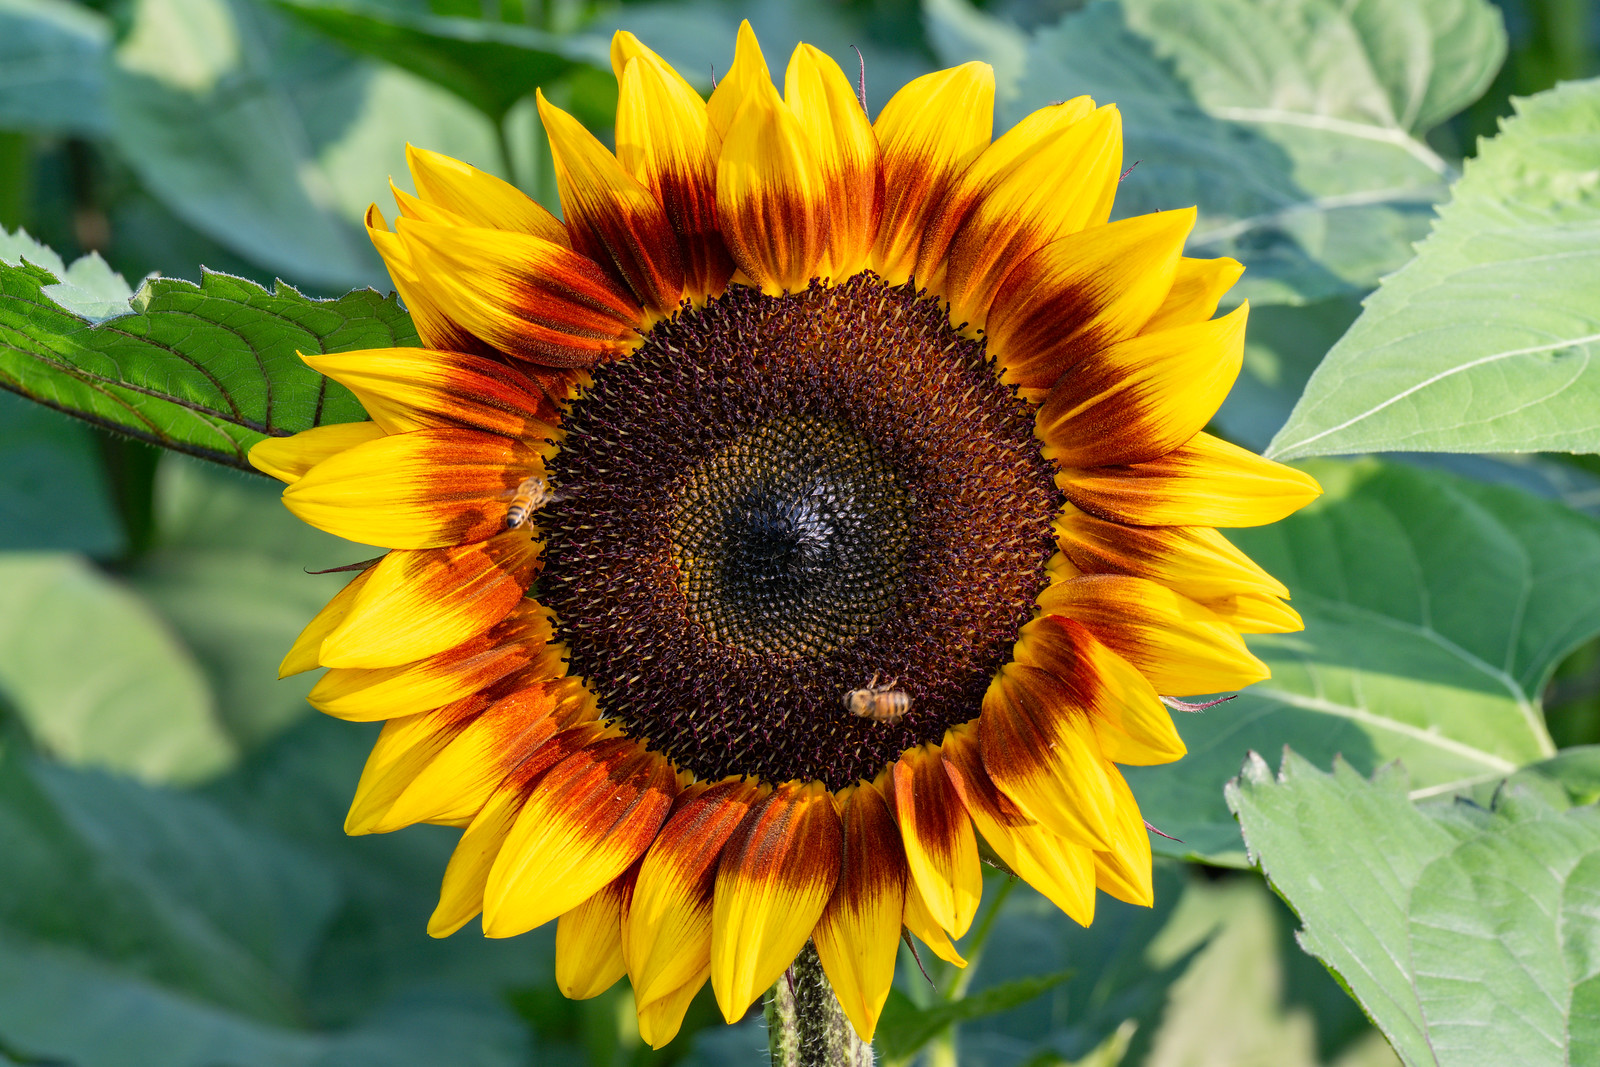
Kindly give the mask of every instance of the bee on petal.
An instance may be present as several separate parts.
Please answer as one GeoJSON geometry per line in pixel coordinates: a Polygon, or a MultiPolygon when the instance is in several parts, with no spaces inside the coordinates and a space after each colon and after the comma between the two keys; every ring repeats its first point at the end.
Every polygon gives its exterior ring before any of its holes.
{"type": "Polygon", "coordinates": [[[507,530],[519,528],[527,522],[531,514],[557,499],[557,495],[551,489],[547,480],[542,476],[535,475],[525,479],[518,485],[512,497],[510,506],[506,516],[506,526],[507,530]]]}

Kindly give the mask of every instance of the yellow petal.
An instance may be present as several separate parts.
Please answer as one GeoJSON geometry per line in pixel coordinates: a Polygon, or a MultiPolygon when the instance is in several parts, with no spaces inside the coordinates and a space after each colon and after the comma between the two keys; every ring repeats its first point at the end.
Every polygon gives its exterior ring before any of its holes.
{"type": "Polygon", "coordinates": [[[1244,266],[1232,258],[1194,259],[1185,257],[1180,259],[1169,294],[1144,327],[1147,332],[1165,330],[1210,319],[1215,312],[1221,298],[1243,274],[1244,266]]]}
{"type": "Polygon", "coordinates": [[[1113,823],[1113,848],[1095,853],[1095,872],[1098,887],[1116,898],[1135,905],[1149,907],[1153,902],[1152,859],[1148,833],[1135,799],[1117,768],[1107,764],[1106,773],[1116,799],[1116,813],[1113,823]]]}
{"type": "Polygon", "coordinates": [[[557,735],[506,775],[462,835],[445,870],[439,902],[428,924],[429,935],[438,938],[452,934],[482,910],[486,885],[491,869],[528,798],[546,772],[572,754],[597,741],[603,735],[601,726],[588,722],[557,735]]]}
{"type": "Polygon", "coordinates": [[[547,772],[525,804],[491,869],[484,891],[484,932],[489,937],[510,937],[530,930],[566,912],[626,870],[647,848],[669,812],[677,787],[674,773],[666,761],[629,738],[615,738],[578,752],[547,772]]]}
{"type": "Polygon", "coordinates": [[[904,753],[893,769],[895,804],[908,867],[933,918],[954,937],[964,936],[976,912],[983,888],[973,826],[944,770],[937,746],[924,745],[904,753]]]}
{"type": "Polygon", "coordinates": [[[981,330],[1002,282],[1014,265],[1052,241],[1107,221],[1122,164],[1122,132],[1120,112],[1110,104],[1045,139],[1038,150],[1019,159],[972,207],[950,244],[944,290],[951,301],[951,319],[981,330]]]}
{"type": "Polygon", "coordinates": [[[1137,527],[1101,519],[1068,505],[1056,521],[1055,532],[1059,548],[1083,574],[1119,573],[1152,579],[1202,603],[1238,595],[1288,597],[1288,590],[1212,527],[1193,526],[1137,527]]]}
{"type": "Polygon", "coordinates": [[[938,957],[958,967],[966,967],[966,961],[958,952],[943,928],[934,920],[914,880],[908,878],[905,893],[905,912],[903,916],[904,927],[931,949],[938,957]]]}
{"type": "Polygon", "coordinates": [[[592,700],[576,709],[563,706],[562,697],[577,687],[572,680],[522,683],[506,696],[498,696],[513,683],[503,683],[490,691],[481,711],[449,735],[391,802],[373,829],[383,833],[419,822],[448,822],[476,817],[504,778],[560,732],[592,717],[592,700]]]}
{"type": "MultiPolygon", "coordinates": [[[[946,256],[958,229],[977,204],[997,188],[1021,163],[1047,149],[1059,133],[1082,120],[1094,111],[1094,103],[1088,96],[1081,96],[1035,110],[994,141],[962,172],[934,211],[923,234],[914,273],[921,283],[943,290],[946,256]]],[[[1060,189],[1060,182],[1051,181],[1051,188],[1060,189]]]]}
{"type": "Polygon", "coordinates": [[[996,787],[982,765],[976,730],[970,723],[947,732],[941,754],[950,777],[979,833],[1007,867],[1081,925],[1089,926],[1094,918],[1096,884],[1094,854],[1086,847],[1069,842],[1022,815],[996,787]]]}
{"type": "Polygon", "coordinates": [[[407,162],[420,198],[460,217],[469,225],[516,231],[559,244],[568,244],[566,229],[549,211],[515,187],[501,179],[453,158],[407,144],[407,162]]]}
{"type": "Polygon", "coordinates": [[[641,1039],[653,1049],[661,1049],[678,1035],[684,1016],[695,996],[708,980],[711,970],[708,963],[690,981],[666,994],[646,1003],[635,1002],[641,1039]]]}
{"type": "Polygon", "coordinates": [[[1048,614],[1022,627],[1014,653],[1016,663],[1037,667],[1056,678],[1071,695],[1075,707],[1088,715],[1100,752],[1112,762],[1134,765],[1153,765],[1173,762],[1186,754],[1186,747],[1173,724],[1171,716],[1149,681],[1136,668],[1097,639],[1082,623],[1048,614]]]}
{"type": "Polygon", "coordinates": [[[893,981],[905,905],[905,887],[908,874],[899,835],[883,797],[872,784],[864,782],[840,795],[843,829],[843,857],[839,881],[813,935],[817,954],[842,1007],[861,1040],[870,1042],[893,981]]]}
{"type": "Polygon", "coordinates": [[[736,265],[769,296],[804,289],[821,271],[827,248],[828,223],[826,190],[818,161],[804,129],[770,84],[764,81],[753,86],[727,129],[717,167],[717,212],[725,243],[736,265]]]}
{"type": "Polygon", "coordinates": [[[1044,455],[1067,468],[1136,463],[1157,458],[1189,442],[1211,420],[1232,387],[1241,369],[1248,304],[1223,317],[1154,333],[1147,332],[1103,348],[1080,361],[1072,373],[1063,376],[1044,401],[1037,415],[1037,434],[1045,441],[1044,455]]]}
{"type": "MultiPolygon", "coordinates": [[[[638,302],[592,259],[562,245],[524,234],[476,227],[460,227],[403,218],[397,221],[397,234],[415,270],[416,280],[407,283],[417,298],[401,293],[415,311],[420,298],[460,330],[499,351],[544,367],[588,368],[601,360],[623,356],[637,346],[645,315],[638,302]]],[[[434,346],[476,353],[477,349],[451,344],[434,346]]]]}
{"type": "Polygon", "coordinates": [[[810,937],[837,883],[841,860],[841,827],[829,793],[820,783],[787,782],[752,810],[727,844],[720,860],[714,893],[711,971],[712,988],[725,1018],[732,1024],[783,973],[810,937]]]}
{"type": "Polygon", "coordinates": [[[748,98],[758,91],[773,90],[772,79],[757,38],[748,20],[743,20],[737,32],[735,57],[727,73],[717,81],[716,87],[707,103],[710,152],[714,159],[721,156],[721,147],[736,116],[748,98]]]}
{"type": "Polygon", "coordinates": [[[561,646],[546,646],[552,634],[550,614],[532,601],[525,601],[506,618],[479,637],[440,654],[412,663],[386,668],[333,668],[312,688],[307,700],[324,713],[351,721],[375,721],[430,710],[459,699],[531,665],[542,664],[553,674],[560,664],[561,646]]]}
{"type": "Polygon", "coordinates": [[[560,413],[553,400],[532,380],[501,363],[474,356],[412,348],[388,348],[319,355],[301,355],[305,364],[350,388],[383,431],[396,435],[414,430],[458,428],[477,430],[517,438],[532,445],[554,435],[560,413]]]}
{"type": "Polygon", "coordinates": [[[986,321],[988,350],[998,358],[1006,381],[1015,384],[1026,399],[1040,400],[1067,371],[1098,350],[1139,333],[1170,290],[1183,244],[1195,221],[1194,208],[1145,215],[1083,230],[1045,245],[1007,272],[986,321]]]}
{"type": "Polygon", "coordinates": [[[1284,633],[1297,632],[1304,629],[1303,620],[1295,610],[1274,596],[1249,593],[1241,593],[1200,602],[1230,626],[1241,633],[1284,633]]]}
{"type": "Polygon", "coordinates": [[[1129,576],[1098,575],[1080,577],[1051,586],[1038,598],[1042,609],[1079,622],[1102,643],[1131,663],[1165,696],[1189,696],[1238,689],[1270,676],[1270,670],[1247,649],[1235,630],[1205,607],[1157,583],[1129,576]]]}
{"type": "Polygon", "coordinates": [[[990,777],[1023,814],[1069,841],[1099,850],[1109,847],[1114,800],[1104,774],[1104,765],[1090,719],[1064,681],[1042,670],[1013,662],[1002,669],[985,694],[979,724],[981,759],[990,777]]]}
{"type": "Polygon", "coordinates": [[[393,719],[385,723],[366,761],[344,824],[345,833],[353,836],[381,832],[378,825],[395,800],[421,769],[469,722],[485,702],[474,696],[436,710],[393,719]]]}
{"type": "Polygon", "coordinates": [[[716,216],[716,158],[713,154],[706,103],[665,61],[622,30],[613,39],[612,54],[620,88],[615,132],[618,163],[657,197],[682,247],[685,295],[697,302],[723,293],[734,267],[720,236],[716,216]]]}
{"type": "Polygon", "coordinates": [[[570,115],[551,104],[536,90],[537,105],[550,141],[563,212],[574,249],[616,272],[645,310],[660,317],[676,311],[683,289],[683,257],[662,205],[652,192],[625,170],[603,144],[570,115]]]}
{"type": "Polygon", "coordinates": [[[828,223],[827,254],[822,269],[834,279],[844,279],[862,270],[875,240],[884,197],[879,145],[863,106],[848,79],[833,58],[803,42],[796,47],[785,74],[785,101],[811,142],[825,191],[828,223]]]}
{"type": "Polygon", "coordinates": [[[1186,444],[1157,459],[1123,466],[1082,469],[1068,467],[1057,474],[1056,483],[1074,505],[1106,518],[1135,525],[1248,527],[1278,521],[1314,500],[1322,491],[1316,480],[1301,471],[1261,457],[1201,431],[1186,444]]]}
{"type": "Polygon", "coordinates": [[[626,897],[631,893],[633,871],[629,870],[608,884],[587,900],[560,916],[557,927],[555,968],[557,986],[567,998],[577,1000],[590,999],[606,991],[626,972],[621,949],[621,915],[626,897]]]}
{"type": "Polygon", "coordinates": [[[333,423],[313,428],[288,437],[267,437],[256,443],[248,453],[250,464],[262,472],[288,484],[296,482],[313,467],[327,459],[364,443],[383,437],[384,431],[377,422],[333,423]]]}
{"type": "Polygon", "coordinates": [[[483,542],[449,548],[390,551],[370,572],[369,579],[341,622],[324,639],[319,660],[326,666],[375,668],[406,664],[444,652],[484,633],[518,606],[538,569],[540,545],[526,528],[506,532],[483,542]]]}
{"type": "Polygon", "coordinates": [[[485,540],[504,529],[507,511],[516,486],[529,475],[543,473],[542,459],[524,445],[501,436],[466,430],[425,430],[381,437],[324,460],[284,491],[284,506],[308,524],[347,539],[388,548],[425,549],[485,540]]]}
{"type": "Polygon", "coordinates": [[[917,262],[923,233],[961,173],[980,155],[990,142],[993,125],[994,75],[989,64],[974,62],[919,77],[901,88],[880,112],[873,128],[881,147],[885,202],[869,265],[892,286],[907,282],[917,262]]]}
{"type": "Polygon", "coordinates": [[[340,623],[355,603],[371,574],[370,567],[359,573],[319,611],[301,632],[282,661],[279,670],[279,678],[284,678],[320,667],[320,652],[323,641],[340,623]]]}
{"type": "Polygon", "coordinates": [[[710,966],[712,938],[712,903],[717,867],[724,846],[762,794],[757,786],[741,779],[704,786],[691,786],[687,801],[683,798],[646,853],[625,924],[624,940],[630,976],[640,1003],[648,1003],[681,988],[710,966]]]}

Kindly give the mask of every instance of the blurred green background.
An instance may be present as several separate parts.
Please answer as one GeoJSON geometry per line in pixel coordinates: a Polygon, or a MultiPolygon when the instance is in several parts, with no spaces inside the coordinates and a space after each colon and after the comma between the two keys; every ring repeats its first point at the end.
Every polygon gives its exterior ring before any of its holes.
{"type": "MultiPolygon", "coordinates": [[[[311,715],[305,678],[276,682],[276,662],[342,576],[309,574],[372,554],[298,524],[280,507],[276,483],[151,449],[0,391],[0,1063],[198,1067],[681,1062],[754,1065],[767,1055],[758,1021],[724,1028],[704,994],[674,1044],[656,1054],[639,1046],[626,982],[592,1002],[568,1003],[553,989],[553,930],[495,943],[467,931],[437,943],[424,930],[455,831],[423,826],[380,838],[344,838],[342,817],[374,730],[311,715]]],[[[873,112],[909,77],[978,54],[1000,67],[1002,128],[1041,75],[1021,54],[1058,28],[1095,25],[1073,0],[837,0],[600,4],[562,0],[0,0],[0,227],[26,229],[69,261],[96,252],[133,284],[151,274],[197,279],[200,265],[320,296],[389,283],[358,225],[362,210],[403,176],[407,140],[504,174],[556,209],[553,175],[528,95],[535,84],[601,131],[616,105],[604,50],[613,27],[630,27],[704,88],[729,59],[737,20],[751,18],[775,67],[802,36],[852,66],[859,45],[873,112]]],[[[879,1039],[880,1059],[934,1064],[1379,1065],[1397,1061],[1335,981],[1293,943],[1294,919],[1254,872],[1163,860],[1154,911],[1102,901],[1095,927],[1081,931],[1026,887],[988,886],[992,908],[965,945],[974,965],[959,976],[924,953],[931,983],[907,957],[879,1039]]],[[[1218,421],[1221,433],[1260,448],[1378,275],[1398,265],[1391,248],[1318,258],[1318,275],[1266,246],[1213,248],[1250,261],[1258,300],[1246,377],[1218,421]]],[[[1483,98],[1428,133],[1428,144],[1453,166],[1509,111],[1509,98],[1596,73],[1600,10],[1586,0],[1503,0],[1508,56],[1483,98]]],[[[1433,462],[1600,513],[1600,480],[1578,460],[1458,458],[1433,462]]],[[[1600,649],[1591,642],[1562,665],[1546,701],[1551,731],[1562,745],[1600,742],[1600,649]]],[[[1428,229],[1432,192],[1384,222],[1399,255],[1428,229]]],[[[1133,172],[1128,195],[1177,201],[1133,172]]]]}

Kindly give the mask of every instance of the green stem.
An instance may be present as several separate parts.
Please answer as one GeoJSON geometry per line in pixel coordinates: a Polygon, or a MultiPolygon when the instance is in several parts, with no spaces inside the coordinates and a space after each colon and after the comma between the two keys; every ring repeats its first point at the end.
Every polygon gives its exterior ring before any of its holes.
{"type": "Polygon", "coordinates": [[[874,1059],[870,1044],[860,1040],[842,1009],[828,981],[814,947],[809,941],[796,960],[779,979],[768,996],[765,1008],[772,1067],[873,1067],[874,1059]]]}
{"type": "MultiPolygon", "coordinates": [[[[968,962],[966,968],[960,971],[953,981],[947,984],[942,995],[948,1003],[963,999],[977,971],[984,947],[1004,903],[1018,882],[1015,876],[1004,880],[985,914],[963,946],[968,962]]],[[[927,1045],[926,1067],[957,1067],[956,1028],[950,1024],[927,1045]]]]}

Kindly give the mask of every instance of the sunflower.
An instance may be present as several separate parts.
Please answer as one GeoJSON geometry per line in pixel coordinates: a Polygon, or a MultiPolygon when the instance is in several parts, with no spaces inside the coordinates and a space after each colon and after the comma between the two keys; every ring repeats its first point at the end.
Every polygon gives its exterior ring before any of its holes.
{"type": "Polygon", "coordinates": [[[869,1040],[888,993],[903,929],[950,961],[980,902],[980,856],[1025,880],[1081,924],[1092,921],[1097,890],[1140,905],[1152,901],[1148,830],[1117,765],[1166,764],[1185,753],[1163,699],[1241,688],[1269,674],[1239,634],[1300,629],[1284,589],[1215,530],[1283,518],[1320,492],[1311,479],[1202,432],[1239,372],[1247,307],[1213,317],[1240,264],[1182,256],[1193,208],[1107,222],[1123,164],[1119,112],[1081,97],[1038,110],[991,144],[993,71],[974,62],[911,81],[870,121],[863,99],[831,58],[802,43],[789,60],[780,97],[748,23],[731,68],[707,101],[632,34],[618,33],[611,54],[620,88],[613,152],[541,95],[564,221],[495,177],[434,153],[410,150],[415,197],[397,189],[394,227],[373,207],[367,225],[426,346],[305,356],[306,363],[355,392],[371,419],[258,443],[251,461],[287,483],[285,505],[314,527],[389,550],[317,614],[284,660],[283,674],[328,667],[309,699],[330,716],[383,723],[345,824],[356,835],[427,822],[463,827],[428,930],[445,937],[480,915],[488,937],[511,937],[557,919],[557,978],[567,996],[590,997],[629,976],[643,1037],[657,1048],[675,1036],[690,999],[709,980],[725,1018],[737,1021],[810,942],[859,1036],[869,1040]]]}

